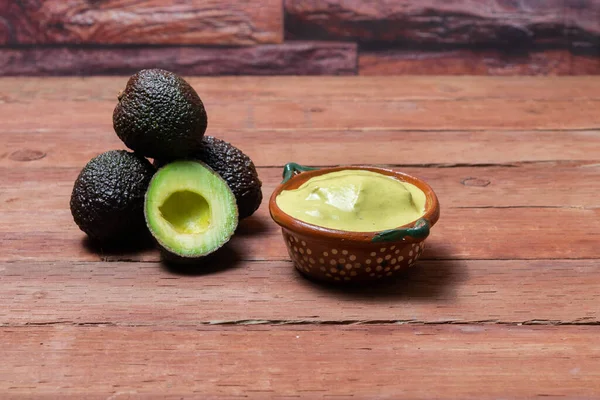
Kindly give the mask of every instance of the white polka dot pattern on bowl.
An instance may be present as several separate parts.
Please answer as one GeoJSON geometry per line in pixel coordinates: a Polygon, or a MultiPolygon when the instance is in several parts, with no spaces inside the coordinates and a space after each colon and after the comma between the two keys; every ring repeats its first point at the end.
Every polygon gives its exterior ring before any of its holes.
{"type": "Polygon", "coordinates": [[[309,275],[328,280],[350,282],[354,280],[369,280],[392,276],[404,268],[412,266],[420,257],[424,248],[424,242],[414,243],[409,243],[381,246],[371,250],[336,247],[325,247],[320,243],[313,247],[310,241],[304,240],[284,231],[284,236],[290,257],[298,270],[309,275]]]}

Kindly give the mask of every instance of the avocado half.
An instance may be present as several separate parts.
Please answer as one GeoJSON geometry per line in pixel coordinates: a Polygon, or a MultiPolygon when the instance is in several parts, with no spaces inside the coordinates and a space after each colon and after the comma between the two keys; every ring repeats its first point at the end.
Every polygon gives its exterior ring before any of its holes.
{"type": "MultiPolygon", "coordinates": [[[[251,216],[259,207],[263,198],[262,189],[262,183],[259,177],[255,166],[251,159],[237,147],[223,140],[210,136],[205,136],[202,140],[202,147],[195,151],[192,155],[193,158],[201,161],[207,165],[224,179],[236,197],[240,220],[251,216]]],[[[167,163],[163,160],[154,159],[154,166],[159,167],[167,163]]]]}
{"type": "Polygon", "coordinates": [[[170,261],[192,261],[211,254],[228,242],[235,231],[238,223],[238,212],[235,197],[225,181],[207,165],[197,161],[178,161],[162,166],[152,179],[145,196],[144,211],[147,227],[170,261]]]}
{"type": "Polygon", "coordinates": [[[94,240],[101,243],[133,242],[147,234],[144,221],[143,207],[145,194],[155,169],[145,157],[122,150],[113,150],[101,154],[89,161],[75,181],[70,200],[70,209],[74,220],[81,230],[94,240]]]}
{"type": "Polygon", "coordinates": [[[188,157],[200,148],[202,139],[207,127],[207,114],[203,103],[195,90],[184,79],[173,73],[162,69],[146,69],[138,72],[129,79],[125,89],[119,94],[118,103],[113,112],[113,124],[115,131],[119,137],[129,148],[142,155],[151,158],[180,159],[188,157]]]}

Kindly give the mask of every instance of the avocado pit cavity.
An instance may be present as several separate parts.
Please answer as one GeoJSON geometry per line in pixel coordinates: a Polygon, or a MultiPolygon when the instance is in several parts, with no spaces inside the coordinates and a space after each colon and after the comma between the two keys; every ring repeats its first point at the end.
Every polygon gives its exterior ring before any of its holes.
{"type": "Polygon", "coordinates": [[[187,190],[182,191],[177,191],[171,194],[159,208],[162,217],[172,226],[174,230],[181,234],[195,234],[205,232],[210,227],[211,221],[211,212],[210,205],[204,197],[197,193],[187,190]]]}

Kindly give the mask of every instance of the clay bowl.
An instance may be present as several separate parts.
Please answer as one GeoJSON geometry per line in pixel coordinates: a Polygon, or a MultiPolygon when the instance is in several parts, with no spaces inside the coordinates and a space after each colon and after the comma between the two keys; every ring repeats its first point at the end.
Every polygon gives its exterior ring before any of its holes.
{"type": "Polygon", "coordinates": [[[269,208],[271,216],[276,223],[281,226],[283,237],[293,264],[298,271],[312,279],[334,283],[367,283],[392,279],[402,270],[412,266],[422,254],[425,242],[431,228],[438,220],[440,211],[438,199],[431,187],[424,181],[406,174],[387,169],[368,166],[343,166],[319,169],[305,167],[290,162],[284,169],[284,181],[276,187],[269,201],[269,208]],[[425,213],[422,218],[395,229],[378,232],[350,232],[326,228],[310,224],[297,219],[283,212],[276,204],[276,197],[283,191],[297,188],[312,177],[332,172],[351,169],[366,170],[384,174],[415,185],[426,194],[425,213]]]}

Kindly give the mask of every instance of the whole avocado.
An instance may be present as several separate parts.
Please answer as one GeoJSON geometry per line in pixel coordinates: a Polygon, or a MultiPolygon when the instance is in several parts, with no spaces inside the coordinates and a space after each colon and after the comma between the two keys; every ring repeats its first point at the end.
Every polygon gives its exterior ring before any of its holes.
{"type": "MultiPolygon", "coordinates": [[[[263,183],[260,180],[255,166],[251,159],[238,148],[227,142],[211,136],[205,136],[202,141],[202,147],[193,154],[191,158],[197,159],[203,162],[220,175],[226,181],[236,198],[240,220],[250,216],[258,209],[262,201],[263,197],[261,188],[263,183]]],[[[169,160],[155,160],[154,165],[158,168],[167,163],[169,160]]]]}
{"type": "Polygon", "coordinates": [[[146,157],[157,158],[179,159],[188,157],[200,148],[202,139],[207,127],[207,116],[204,105],[196,92],[184,79],[169,71],[158,69],[146,69],[138,72],[131,77],[127,83],[125,90],[119,94],[119,101],[113,112],[113,124],[115,131],[119,137],[129,148],[146,157]]]}
{"type": "Polygon", "coordinates": [[[139,155],[122,150],[114,150],[103,153],[89,161],[80,173],[74,184],[70,202],[70,209],[75,222],[91,239],[104,243],[112,243],[124,240],[136,240],[138,235],[146,232],[144,213],[144,196],[155,170],[148,160],[139,155]]]}

